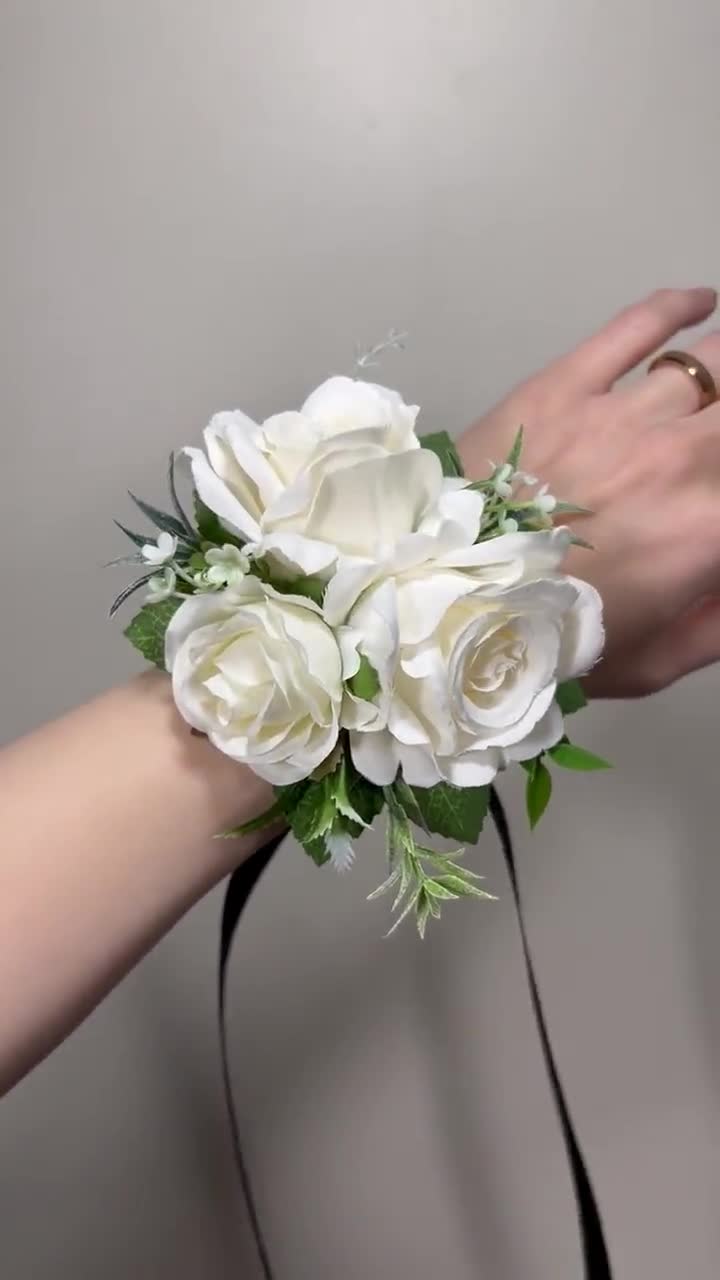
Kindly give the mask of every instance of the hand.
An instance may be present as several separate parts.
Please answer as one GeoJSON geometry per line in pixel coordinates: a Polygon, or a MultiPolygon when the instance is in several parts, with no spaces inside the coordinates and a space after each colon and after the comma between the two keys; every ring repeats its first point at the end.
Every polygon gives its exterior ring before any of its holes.
{"type": "MultiPolygon", "coordinates": [[[[607,632],[606,655],[587,683],[594,696],[638,696],[658,691],[685,675],[720,659],[720,436],[720,402],[700,410],[700,391],[683,369],[665,366],[633,384],[616,387],[617,380],[664,346],[680,330],[708,319],[718,299],[713,289],[662,290],[624,311],[590,339],[525,382],[464,434],[459,443],[467,475],[486,475],[488,459],[500,460],[507,454],[518,426],[525,426],[522,466],[539,477],[560,500],[589,508],[592,514],[567,521],[595,550],[572,549],[568,570],[592,582],[604,597],[607,632]]],[[[688,348],[704,363],[720,385],[720,334],[709,335],[688,348]]]]}

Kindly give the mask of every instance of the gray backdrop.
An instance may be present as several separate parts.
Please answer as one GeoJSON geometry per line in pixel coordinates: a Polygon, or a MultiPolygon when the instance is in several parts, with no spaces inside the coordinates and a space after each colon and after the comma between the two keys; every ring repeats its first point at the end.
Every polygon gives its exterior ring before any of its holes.
{"type": "MultiPolygon", "coordinates": [[[[133,655],[104,613],[116,581],[99,563],[122,550],[110,516],[127,514],[126,486],[159,498],[168,449],[195,438],[213,409],[238,406],[260,414],[295,404],[324,375],[351,365],[353,347],[399,324],[412,332],[411,350],[388,360],[382,375],[424,406],[424,425],[458,430],[521,375],[651,286],[718,282],[718,8],[714,1],[588,0],[5,0],[0,3],[0,255],[2,629],[1,730],[9,738],[133,671],[133,655]]],[[[380,848],[370,841],[352,878],[319,873],[288,845],[264,883],[232,961],[231,1022],[237,1096],[277,1279],[574,1280],[580,1269],[569,1182],[531,1016],[513,915],[495,842],[488,835],[474,855],[501,899],[496,905],[458,907],[421,947],[411,933],[383,942],[384,910],[362,900],[381,872],[380,848]]],[[[717,940],[717,672],[643,705],[599,706],[583,724],[584,740],[617,762],[612,776],[568,779],[537,838],[526,837],[517,790],[510,789],[534,945],[562,1070],[598,1186],[619,1278],[717,1275],[720,949],[717,940]]],[[[202,903],[65,1046],[7,1099],[0,1110],[0,1264],[4,1279],[217,1280],[258,1275],[239,1206],[219,1088],[213,986],[219,896],[202,903]]]]}

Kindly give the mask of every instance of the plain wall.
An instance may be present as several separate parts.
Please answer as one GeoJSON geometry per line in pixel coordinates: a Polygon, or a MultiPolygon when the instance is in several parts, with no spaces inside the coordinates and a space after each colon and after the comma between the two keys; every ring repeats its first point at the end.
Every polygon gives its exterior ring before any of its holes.
{"type": "MultiPolygon", "coordinates": [[[[169,449],[195,440],[213,410],[237,406],[257,415],[294,405],[328,373],[351,367],[355,343],[372,343],[395,324],[411,331],[408,353],[388,357],[380,376],[422,404],[424,426],[458,431],[521,376],[655,285],[718,283],[720,7],[712,0],[298,0],[0,0],[0,548],[0,732],[8,739],[137,669],[132,651],[105,615],[119,573],[99,566],[124,549],[110,518],[130,518],[126,487],[160,500],[169,449]]],[[[454,908],[421,946],[410,929],[386,942],[384,907],[363,900],[382,872],[379,840],[367,841],[351,877],[316,871],[288,842],[259,892],[232,959],[231,1034],[237,1101],[277,1279],[575,1280],[581,1269],[569,1180],[532,1019],[515,924],[499,854],[489,833],[472,856],[500,901],[454,908]]],[[[610,776],[566,779],[537,836],[527,836],[516,784],[509,794],[537,963],[561,1068],[602,1203],[619,1280],[708,1280],[718,1274],[718,1090],[720,1078],[717,803],[718,674],[711,671],[644,705],[601,705],[582,721],[583,740],[616,762],[610,776]]],[[[219,895],[200,904],[67,1043],[0,1107],[0,1272],[4,1280],[225,1280],[258,1275],[232,1165],[219,1081],[213,987],[219,895]]]]}

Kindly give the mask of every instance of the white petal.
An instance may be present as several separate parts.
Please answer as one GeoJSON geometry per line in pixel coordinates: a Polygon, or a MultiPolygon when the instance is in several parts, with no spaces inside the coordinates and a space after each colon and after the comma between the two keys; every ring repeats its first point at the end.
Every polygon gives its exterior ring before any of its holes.
{"type": "Polygon", "coordinates": [[[346,560],[341,559],[338,569],[330,581],[326,590],[323,602],[324,613],[329,625],[336,626],[345,620],[362,592],[372,583],[378,572],[377,566],[369,561],[346,560]]]}
{"type": "Polygon", "coordinates": [[[257,556],[271,555],[277,567],[289,577],[324,575],[337,560],[337,549],[331,545],[293,532],[266,533],[261,539],[256,551],[257,556]]]}
{"type": "Polygon", "coordinates": [[[557,704],[554,700],[544,715],[521,741],[513,746],[505,748],[503,753],[509,761],[520,761],[534,758],[542,751],[547,750],[558,742],[563,735],[564,729],[563,717],[557,704]]]}
{"type": "Polygon", "coordinates": [[[325,475],[320,484],[304,530],[307,535],[335,545],[349,555],[366,556],[381,544],[392,545],[401,537],[415,529],[428,505],[433,502],[442,483],[442,474],[438,458],[425,449],[410,453],[389,455],[325,475]]]}
{"type": "Polygon", "coordinates": [[[487,749],[479,751],[467,751],[455,757],[444,757],[440,762],[446,780],[456,787],[484,786],[490,784],[497,774],[501,764],[501,752],[496,749],[487,749]]]}
{"type": "Polygon", "coordinates": [[[239,501],[211,467],[204,453],[200,449],[188,447],[183,451],[190,458],[194,484],[201,499],[221,520],[230,530],[250,541],[257,541],[260,536],[260,527],[248,511],[239,501]]]}
{"type": "Polygon", "coordinates": [[[443,776],[440,771],[432,751],[429,747],[401,745],[398,749],[398,753],[404,780],[411,786],[416,786],[428,788],[443,780],[443,776]]]}
{"type": "Polygon", "coordinates": [[[575,678],[585,674],[593,667],[602,654],[605,636],[603,622],[603,608],[601,596],[591,584],[577,578],[566,578],[578,591],[576,602],[565,616],[557,674],[559,681],[575,678]]]}
{"type": "Polygon", "coordinates": [[[426,570],[398,582],[398,612],[400,637],[403,645],[418,645],[433,634],[450,607],[460,599],[476,591],[478,585],[471,575],[445,570],[433,571],[430,567],[426,570]]]}
{"type": "Polygon", "coordinates": [[[378,786],[390,785],[396,778],[398,763],[395,741],[386,729],[374,732],[350,731],[350,748],[353,762],[359,773],[378,786]]]}

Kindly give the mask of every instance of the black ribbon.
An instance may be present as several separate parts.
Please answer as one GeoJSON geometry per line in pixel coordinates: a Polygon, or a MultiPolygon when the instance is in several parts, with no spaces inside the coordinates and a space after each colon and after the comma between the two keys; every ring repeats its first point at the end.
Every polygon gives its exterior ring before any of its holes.
{"type": "MultiPolygon", "coordinates": [[[[523,913],[514,853],[508,821],[497,791],[491,787],[490,812],[498,834],[510,881],[516,910],[533,1010],[570,1167],[577,1206],[583,1254],[585,1280],[612,1280],[610,1261],[597,1202],[571,1117],[557,1068],[538,988],[523,913]]],[[[229,953],[240,918],[254,887],[284,838],[284,833],[273,838],[232,874],[229,880],[222,911],[218,983],[218,1003],[222,1076],[235,1158],[262,1269],[264,1280],[274,1280],[267,1247],[259,1221],[250,1179],[243,1155],[229,1069],[226,1016],[226,982],[229,953]]]]}

